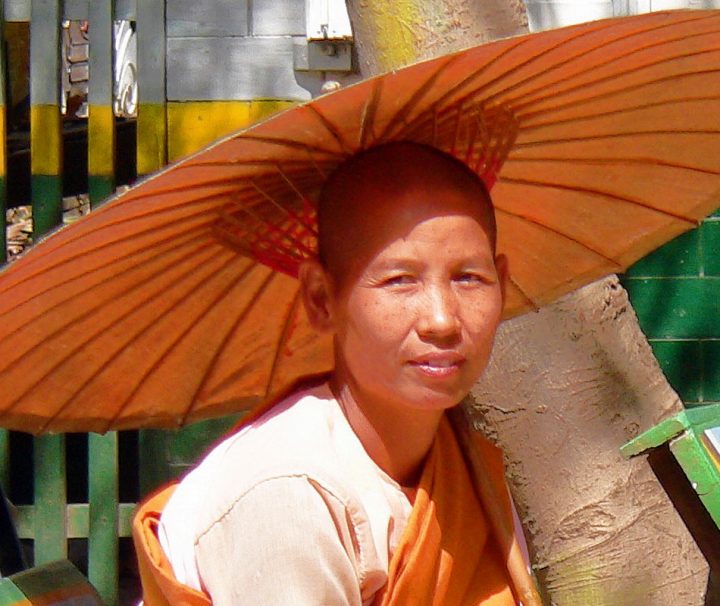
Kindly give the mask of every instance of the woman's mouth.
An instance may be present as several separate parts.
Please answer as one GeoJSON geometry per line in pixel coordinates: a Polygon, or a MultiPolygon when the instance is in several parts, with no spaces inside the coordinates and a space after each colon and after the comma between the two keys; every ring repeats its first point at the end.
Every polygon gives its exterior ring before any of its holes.
{"type": "Polygon", "coordinates": [[[434,378],[443,378],[450,377],[458,373],[465,359],[462,356],[455,354],[442,354],[424,357],[420,357],[410,361],[410,365],[426,376],[434,378]]]}

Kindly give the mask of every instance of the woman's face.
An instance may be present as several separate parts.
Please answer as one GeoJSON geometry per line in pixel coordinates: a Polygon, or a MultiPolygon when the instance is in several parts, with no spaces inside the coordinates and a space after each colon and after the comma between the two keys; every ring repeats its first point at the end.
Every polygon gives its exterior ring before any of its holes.
{"type": "Polygon", "coordinates": [[[348,385],[358,403],[429,410],[443,410],[457,404],[469,391],[486,367],[502,312],[506,263],[504,257],[495,258],[491,236],[477,208],[477,200],[452,187],[444,188],[435,185],[392,192],[392,203],[370,205],[348,247],[354,251],[353,259],[342,265],[342,275],[334,275],[328,304],[335,344],[335,380],[348,385]]]}

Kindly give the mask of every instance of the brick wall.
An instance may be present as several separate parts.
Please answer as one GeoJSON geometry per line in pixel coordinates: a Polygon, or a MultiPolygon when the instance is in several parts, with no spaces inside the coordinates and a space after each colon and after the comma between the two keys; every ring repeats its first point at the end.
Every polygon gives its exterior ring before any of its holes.
{"type": "Polygon", "coordinates": [[[305,39],[305,0],[215,0],[211,3],[194,0],[166,0],[167,41],[167,101],[278,99],[298,101],[310,99],[311,93],[299,85],[293,70],[293,43],[305,39]]]}
{"type": "Polygon", "coordinates": [[[641,325],[666,376],[687,406],[720,402],[720,210],[702,222],[699,228],[677,238],[640,261],[629,269],[623,280],[641,325]]]}
{"type": "Polygon", "coordinates": [[[305,0],[215,0],[208,2],[193,0],[166,0],[165,22],[166,82],[161,96],[167,110],[167,130],[168,160],[173,161],[197,150],[231,132],[239,130],[297,102],[305,101],[319,94],[326,80],[337,80],[346,84],[358,78],[351,71],[349,46],[330,59],[321,53],[319,62],[316,52],[312,54],[307,38],[305,18],[305,0]]]}

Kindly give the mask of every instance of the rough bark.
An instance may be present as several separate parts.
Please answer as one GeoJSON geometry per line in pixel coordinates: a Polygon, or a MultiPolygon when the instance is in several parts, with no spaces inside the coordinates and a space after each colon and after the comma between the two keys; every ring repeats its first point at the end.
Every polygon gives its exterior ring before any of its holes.
{"type": "MultiPolygon", "coordinates": [[[[484,380],[475,389],[467,409],[470,417],[498,442],[506,454],[511,487],[523,516],[535,567],[552,603],[558,606],[700,606],[709,568],[644,459],[624,461],[617,450],[626,441],[682,407],[661,373],[624,293],[615,278],[597,283],[539,312],[506,323],[499,332],[493,361],[484,380]]],[[[366,77],[416,61],[527,30],[523,0],[394,0],[348,0],[361,73],[366,77]]]]}
{"type": "Polygon", "coordinates": [[[359,69],[363,77],[394,69],[421,59],[427,59],[492,40],[527,32],[527,18],[523,0],[392,0],[348,0],[347,4],[353,27],[359,69]]]}
{"type": "Polygon", "coordinates": [[[618,448],[633,437],[683,408],[681,402],[665,380],[642,332],[625,292],[614,276],[586,287],[555,304],[502,324],[488,372],[473,391],[467,409],[479,428],[498,441],[506,455],[511,486],[527,532],[536,572],[552,603],[561,606],[644,606],[648,605],[701,606],[708,577],[708,566],[644,458],[624,461],[618,448]]]}

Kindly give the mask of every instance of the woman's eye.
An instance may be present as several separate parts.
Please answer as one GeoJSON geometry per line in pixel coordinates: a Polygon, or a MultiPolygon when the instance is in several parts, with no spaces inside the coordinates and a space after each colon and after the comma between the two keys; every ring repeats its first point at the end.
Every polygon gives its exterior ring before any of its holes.
{"type": "Polygon", "coordinates": [[[383,285],[388,286],[397,286],[413,284],[415,280],[413,276],[408,274],[400,274],[387,277],[382,282],[383,285]]]}
{"type": "Polygon", "coordinates": [[[482,283],[486,282],[485,277],[480,274],[469,272],[464,272],[455,277],[456,281],[463,283],[482,283]]]}

